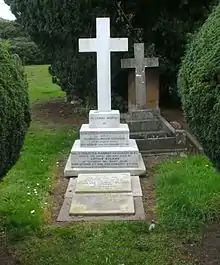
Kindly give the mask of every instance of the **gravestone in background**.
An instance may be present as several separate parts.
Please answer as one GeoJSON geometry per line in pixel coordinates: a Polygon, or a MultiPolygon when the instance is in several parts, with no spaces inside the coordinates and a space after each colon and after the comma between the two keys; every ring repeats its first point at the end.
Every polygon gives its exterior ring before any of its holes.
{"type": "Polygon", "coordinates": [[[128,78],[128,107],[129,113],[136,110],[151,109],[159,109],[159,75],[157,67],[159,67],[159,62],[158,58],[144,58],[144,43],[135,43],[134,46],[134,58],[122,59],[121,62],[121,67],[126,68],[135,69],[135,71],[130,71],[128,78]]]}
{"type": "Polygon", "coordinates": [[[186,136],[184,130],[176,130],[160,115],[159,100],[159,62],[158,58],[144,58],[144,43],[136,43],[134,46],[134,58],[122,59],[121,64],[122,68],[136,69],[135,71],[131,71],[129,75],[128,100],[128,106],[129,112],[125,116],[126,123],[129,125],[130,133],[130,138],[135,139],[142,154],[145,157],[152,154],[168,153],[186,152],[186,136]]]}

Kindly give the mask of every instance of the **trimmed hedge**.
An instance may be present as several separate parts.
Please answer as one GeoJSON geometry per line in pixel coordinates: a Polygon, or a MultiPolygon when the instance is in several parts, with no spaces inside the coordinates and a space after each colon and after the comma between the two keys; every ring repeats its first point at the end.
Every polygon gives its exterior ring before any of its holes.
{"type": "Polygon", "coordinates": [[[199,31],[195,35],[191,43],[189,44],[179,72],[179,80],[178,80],[180,91],[183,108],[188,125],[193,134],[198,138],[204,149],[205,153],[217,168],[220,169],[220,4],[213,11],[199,31]]]}
{"type": "Polygon", "coordinates": [[[19,156],[20,151],[23,145],[24,138],[31,120],[30,116],[29,105],[26,76],[25,76],[21,61],[19,57],[15,55],[10,55],[9,50],[10,48],[7,42],[0,41],[0,178],[4,177],[12,166],[15,164],[19,156]]]}

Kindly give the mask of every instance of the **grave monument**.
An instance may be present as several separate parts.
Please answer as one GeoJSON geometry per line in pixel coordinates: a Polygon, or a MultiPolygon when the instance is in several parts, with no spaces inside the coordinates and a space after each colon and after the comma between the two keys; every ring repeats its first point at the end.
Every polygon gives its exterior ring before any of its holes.
{"type": "Polygon", "coordinates": [[[90,39],[79,39],[79,52],[97,52],[97,99],[98,110],[91,110],[89,114],[89,124],[83,124],[80,130],[80,140],[76,140],[73,146],[63,174],[68,177],[78,176],[81,173],[108,172],[112,173],[117,172],[129,172],[133,175],[140,175],[145,173],[145,166],[141,155],[140,154],[135,140],[129,138],[129,128],[127,124],[120,124],[120,115],[119,110],[111,110],[111,83],[110,52],[127,51],[128,49],[128,38],[110,38],[110,22],[109,18],[97,18],[96,23],[97,37],[90,39]]]}
{"type": "Polygon", "coordinates": [[[135,72],[130,72],[128,80],[128,108],[130,112],[137,110],[151,109],[155,109],[159,108],[159,78],[158,71],[156,71],[156,68],[159,67],[159,62],[158,58],[144,58],[144,43],[134,43],[134,58],[121,59],[121,67],[126,68],[135,69],[135,72]],[[147,68],[147,71],[144,69],[147,68]]]}
{"type": "Polygon", "coordinates": [[[91,110],[89,114],[89,124],[82,125],[80,131],[80,139],[75,141],[70,154],[65,168],[64,175],[70,178],[63,204],[58,217],[57,221],[69,221],[103,219],[111,220],[124,219],[144,219],[145,216],[142,199],[142,193],[139,176],[145,173],[146,169],[135,140],[129,138],[129,128],[127,124],[120,124],[120,111],[111,109],[111,83],[110,52],[124,51],[128,51],[128,40],[125,38],[110,38],[110,22],[109,18],[96,18],[96,38],[92,39],[79,39],[79,52],[97,52],[97,86],[98,110],[91,110]]]}
{"type": "Polygon", "coordinates": [[[186,151],[186,136],[184,130],[177,130],[170,125],[160,114],[159,101],[159,77],[158,72],[159,62],[158,58],[144,58],[144,43],[136,43],[134,46],[134,58],[121,59],[121,68],[131,68],[136,70],[129,73],[128,101],[128,106],[129,112],[125,117],[126,122],[129,126],[130,132],[130,138],[135,139],[140,151],[145,158],[154,154],[181,153],[186,151]]]}

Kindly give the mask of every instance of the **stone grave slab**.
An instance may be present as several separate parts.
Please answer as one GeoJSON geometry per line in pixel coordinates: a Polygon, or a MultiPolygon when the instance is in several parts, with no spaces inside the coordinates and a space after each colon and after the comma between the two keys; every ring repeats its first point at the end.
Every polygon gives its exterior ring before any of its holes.
{"type": "Polygon", "coordinates": [[[77,194],[73,195],[71,204],[70,209],[70,215],[104,215],[133,214],[135,213],[133,197],[132,194],[127,194],[123,193],[117,194],[107,193],[103,193],[105,194],[77,194]]]}
{"type": "MultiPolygon", "coordinates": [[[[131,176],[132,190],[131,192],[133,197],[142,197],[143,195],[140,180],[139,176],[131,176]]],[[[79,178],[72,177],[74,178],[70,178],[69,181],[67,189],[64,197],[67,198],[72,198],[72,197],[76,192],[76,187],[77,179],[79,178]]],[[[101,173],[102,175],[104,174],[102,173],[101,173]]]]}
{"type": "Polygon", "coordinates": [[[80,215],[70,215],[69,213],[72,200],[72,198],[70,197],[66,197],[61,208],[58,216],[57,219],[58,222],[70,222],[91,221],[115,221],[119,220],[123,221],[140,220],[144,220],[146,219],[145,212],[143,204],[142,197],[133,197],[134,200],[135,214],[123,214],[113,215],[88,215],[84,216],[80,215]]]}
{"type": "Polygon", "coordinates": [[[79,174],[77,180],[75,192],[78,193],[113,193],[128,192],[132,192],[132,188],[131,177],[130,173],[101,173],[99,174],[79,174]]]}

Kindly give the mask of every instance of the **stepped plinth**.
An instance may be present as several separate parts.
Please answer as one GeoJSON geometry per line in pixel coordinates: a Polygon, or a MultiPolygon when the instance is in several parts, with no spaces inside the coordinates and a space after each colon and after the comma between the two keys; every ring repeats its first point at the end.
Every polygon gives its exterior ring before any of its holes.
{"type": "Polygon", "coordinates": [[[80,139],[75,141],[65,168],[64,175],[68,177],[78,176],[81,173],[85,173],[106,172],[104,173],[128,172],[132,175],[141,175],[145,173],[145,168],[143,160],[135,140],[129,138],[129,129],[127,124],[120,124],[120,116],[119,111],[113,110],[109,112],[100,112],[91,110],[89,116],[89,124],[82,124],[80,131],[80,139]]]}

